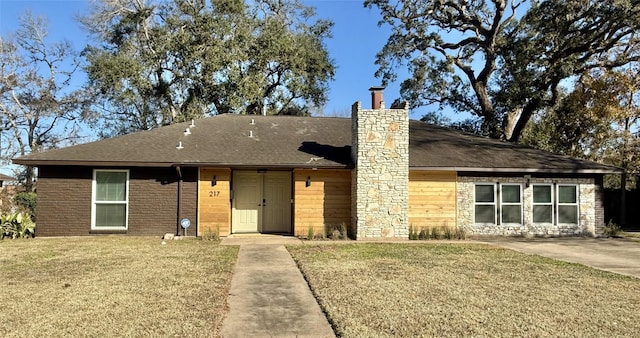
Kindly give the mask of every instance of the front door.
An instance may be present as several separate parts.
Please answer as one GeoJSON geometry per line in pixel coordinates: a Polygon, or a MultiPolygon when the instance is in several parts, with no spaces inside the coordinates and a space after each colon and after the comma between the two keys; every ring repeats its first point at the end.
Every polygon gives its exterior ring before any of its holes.
{"type": "Polygon", "coordinates": [[[232,229],[233,233],[261,232],[266,233],[291,233],[291,173],[286,171],[269,171],[265,172],[245,171],[233,171],[232,229]]]}

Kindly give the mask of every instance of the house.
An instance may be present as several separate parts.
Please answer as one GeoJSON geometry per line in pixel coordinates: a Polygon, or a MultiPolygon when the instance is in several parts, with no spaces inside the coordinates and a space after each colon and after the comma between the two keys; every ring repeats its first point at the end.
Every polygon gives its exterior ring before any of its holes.
{"type": "Polygon", "coordinates": [[[222,115],[123,136],[16,158],[13,163],[38,167],[38,236],[107,234],[154,235],[185,232],[189,235],[252,233],[280,233],[305,236],[311,226],[318,233],[326,226],[345,224],[355,238],[408,238],[409,228],[440,226],[464,228],[468,234],[513,235],[598,235],[604,225],[602,183],[604,174],[621,173],[619,168],[567,157],[409,120],[407,108],[384,108],[382,88],[374,87],[372,91],[372,109],[363,109],[359,103],[354,104],[351,118],[222,115]]]}
{"type": "Polygon", "coordinates": [[[0,188],[2,188],[6,186],[6,183],[4,182],[12,182],[16,180],[15,178],[5,175],[1,173],[0,174],[0,188]]]}

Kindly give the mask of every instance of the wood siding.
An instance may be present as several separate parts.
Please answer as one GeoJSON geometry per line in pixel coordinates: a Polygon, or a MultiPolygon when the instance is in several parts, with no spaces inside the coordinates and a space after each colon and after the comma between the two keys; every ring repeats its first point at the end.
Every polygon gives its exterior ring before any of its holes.
{"type": "Polygon", "coordinates": [[[321,234],[323,230],[330,232],[332,227],[338,227],[343,223],[349,227],[351,222],[351,170],[345,169],[320,169],[316,170],[306,169],[295,169],[294,174],[294,234],[300,236],[307,236],[309,227],[313,227],[315,234],[321,234]],[[307,178],[310,178],[310,186],[306,186],[307,178]]]}
{"type": "Polygon", "coordinates": [[[437,226],[456,227],[456,172],[434,171],[410,171],[409,178],[409,225],[418,230],[425,228],[437,226]]]}
{"type": "Polygon", "coordinates": [[[222,236],[228,236],[230,232],[231,211],[230,204],[231,195],[230,197],[231,170],[226,168],[200,168],[198,196],[199,206],[199,220],[198,235],[201,236],[216,233],[222,236]],[[215,175],[216,181],[216,185],[212,187],[212,181],[215,175]]]}

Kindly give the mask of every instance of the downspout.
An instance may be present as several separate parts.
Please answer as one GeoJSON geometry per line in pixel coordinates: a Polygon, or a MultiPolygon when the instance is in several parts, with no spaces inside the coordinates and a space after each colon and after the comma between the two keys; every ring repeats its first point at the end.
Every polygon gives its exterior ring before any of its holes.
{"type": "Polygon", "coordinates": [[[181,207],[181,194],[182,186],[181,188],[182,178],[181,170],[180,166],[176,166],[176,172],[178,176],[177,189],[177,200],[176,231],[176,235],[179,236],[180,234],[180,227],[181,207]]]}

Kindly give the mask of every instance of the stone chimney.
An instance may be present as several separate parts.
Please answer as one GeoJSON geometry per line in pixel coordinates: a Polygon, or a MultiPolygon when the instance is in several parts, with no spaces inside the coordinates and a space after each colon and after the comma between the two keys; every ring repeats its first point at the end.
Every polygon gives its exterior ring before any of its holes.
{"type": "Polygon", "coordinates": [[[408,238],[408,218],[409,129],[407,104],[401,109],[385,109],[383,99],[383,87],[372,87],[372,109],[362,109],[360,101],[352,105],[352,156],[355,166],[352,175],[352,226],[357,239],[386,238],[408,238]]]}

